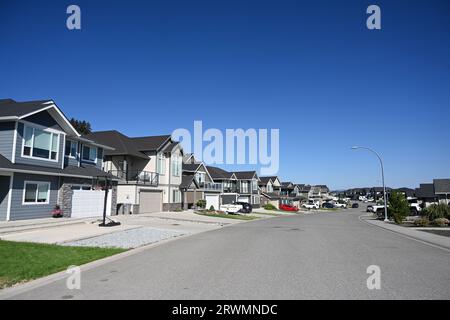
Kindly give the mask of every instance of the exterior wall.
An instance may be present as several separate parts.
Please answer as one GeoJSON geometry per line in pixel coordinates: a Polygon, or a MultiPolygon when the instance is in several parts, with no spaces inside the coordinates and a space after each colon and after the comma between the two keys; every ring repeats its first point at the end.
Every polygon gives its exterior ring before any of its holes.
{"type": "Polygon", "coordinates": [[[58,197],[58,187],[59,177],[40,175],[33,175],[18,173],[14,173],[13,188],[11,198],[10,220],[17,220],[39,218],[46,218],[51,217],[51,213],[57,203],[58,197]],[[50,182],[50,196],[48,204],[33,204],[23,205],[24,183],[26,181],[41,181],[50,182]]]}
{"type": "Polygon", "coordinates": [[[196,191],[195,194],[195,199],[194,196],[194,191],[193,191],[190,190],[185,192],[186,196],[186,202],[189,204],[196,204],[197,201],[203,199],[204,199],[204,192],[200,191],[196,191]]]}
{"type": "Polygon", "coordinates": [[[58,157],[57,161],[52,161],[43,159],[22,157],[23,139],[24,127],[23,123],[19,122],[17,127],[16,148],[16,152],[15,159],[16,163],[28,164],[46,167],[51,167],[62,168],[62,163],[64,156],[64,144],[65,134],[59,133],[59,148],[58,157]]]}
{"type": "Polygon", "coordinates": [[[23,119],[29,122],[37,124],[41,126],[61,131],[63,131],[63,130],[55,120],[48,112],[49,111],[43,111],[32,115],[25,118],[23,119]]]}
{"type": "Polygon", "coordinates": [[[12,161],[12,154],[15,126],[15,122],[0,122],[0,154],[2,155],[9,160],[12,161]]]}
{"type": "Polygon", "coordinates": [[[10,183],[10,176],[0,176],[0,221],[4,221],[7,217],[8,199],[10,183]]]}

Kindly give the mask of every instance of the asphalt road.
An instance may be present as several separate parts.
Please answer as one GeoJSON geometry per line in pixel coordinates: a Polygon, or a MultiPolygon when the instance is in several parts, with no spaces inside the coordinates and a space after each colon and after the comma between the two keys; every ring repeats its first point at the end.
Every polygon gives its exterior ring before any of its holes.
{"type": "Polygon", "coordinates": [[[345,211],[307,215],[289,216],[249,222],[195,235],[184,239],[167,243],[87,271],[82,273],[81,290],[68,290],[62,280],[37,288],[15,297],[23,299],[450,299],[450,252],[409,239],[359,221],[360,210],[351,209],[345,211]],[[370,265],[378,265],[381,271],[381,289],[369,290],[365,282],[370,275],[365,272],[370,265]]]}

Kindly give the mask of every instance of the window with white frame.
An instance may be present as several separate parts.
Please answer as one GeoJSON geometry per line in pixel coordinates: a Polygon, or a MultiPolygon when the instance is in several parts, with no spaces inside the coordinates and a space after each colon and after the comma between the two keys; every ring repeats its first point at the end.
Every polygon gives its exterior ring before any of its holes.
{"type": "Polygon", "coordinates": [[[78,149],[78,142],[68,140],[66,141],[65,152],[65,156],[67,156],[71,158],[75,158],[77,157],[78,149]]]}
{"type": "Polygon", "coordinates": [[[83,151],[82,158],[84,161],[95,162],[96,164],[97,160],[97,149],[96,147],[88,146],[83,146],[83,151]]]}
{"type": "Polygon", "coordinates": [[[181,194],[180,190],[173,190],[173,203],[180,203],[181,201],[181,194]]]}
{"type": "Polygon", "coordinates": [[[165,173],[165,157],[163,153],[161,153],[157,155],[157,173],[161,175],[164,175],[165,173]]]}
{"type": "Polygon", "coordinates": [[[181,175],[181,164],[180,157],[176,154],[175,153],[172,157],[172,172],[173,176],[177,176],[177,177],[181,175]]]}
{"type": "Polygon", "coordinates": [[[272,184],[269,183],[267,186],[267,192],[271,193],[272,191],[273,193],[273,188],[272,184]]]}
{"type": "Polygon", "coordinates": [[[195,175],[195,177],[198,183],[204,183],[205,181],[206,173],[202,172],[197,172],[195,175]]]}
{"type": "Polygon", "coordinates": [[[258,181],[255,179],[253,179],[252,182],[252,190],[254,191],[258,190],[258,181]]]}
{"type": "Polygon", "coordinates": [[[23,204],[48,204],[50,195],[50,182],[41,182],[29,181],[25,181],[24,186],[23,200],[23,204]]]}
{"type": "Polygon", "coordinates": [[[52,132],[46,131],[26,125],[25,124],[24,129],[22,156],[36,158],[52,160],[57,161],[58,156],[59,142],[59,134],[52,132]]]}
{"type": "Polygon", "coordinates": [[[241,193],[249,193],[249,182],[247,181],[241,181],[241,193]]]}

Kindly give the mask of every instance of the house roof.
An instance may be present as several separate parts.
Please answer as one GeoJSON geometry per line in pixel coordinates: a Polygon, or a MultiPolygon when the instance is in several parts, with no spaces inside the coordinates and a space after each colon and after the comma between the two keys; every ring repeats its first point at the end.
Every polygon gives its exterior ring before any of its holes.
{"type": "Polygon", "coordinates": [[[261,194],[267,198],[270,199],[275,199],[273,200],[280,199],[280,196],[276,193],[272,193],[262,192],[261,194]]]}
{"type": "Polygon", "coordinates": [[[17,172],[52,175],[61,176],[82,177],[86,178],[99,177],[109,177],[113,179],[118,179],[110,174],[94,166],[90,165],[72,166],[68,166],[64,169],[58,168],[45,167],[33,165],[13,163],[6,158],[2,155],[0,155],[0,169],[6,171],[17,172]]]}
{"type": "Polygon", "coordinates": [[[171,135],[163,135],[159,136],[151,136],[139,137],[131,138],[135,145],[139,151],[158,151],[165,143],[171,139],[171,135]]]}
{"type": "Polygon", "coordinates": [[[195,179],[195,175],[190,173],[191,174],[183,174],[182,177],[182,181],[180,185],[180,188],[183,189],[188,189],[191,185],[193,182],[198,189],[199,186],[197,180],[195,179]]]}
{"type": "Polygon", "coordinates": [[[436,197],[434,189],[434,184],[430,183],[431,184],[420,184],[420,186],[417,190],[416,188],[416,196],[419,198],[434,198],[436,197]]]}
{"type": "Polygon", "coordinates": [[[197,171],[197,169],[203,164],[201,163],[196,163],[194,164],[189,163],[185,164],[182,164],[182,170],[185,171],[189,172],[193,172],[197,171]]]}
{"type": "Polygon", "coordinates": [[[34,114],[47,110],[47,111],[64,130],[71,135],[79,137],[80,135],[72,125],[68,119],[64,114],[57,106],[53,100],[41,100],[22,102],[18,102],[12,99],[0,99],[0,120],[16,120],[23,119],[34,114]]]}
{"type": "Polygon", "coordinates": [[[239,171],[234,173],[237,179],[242,179],[247,180],[254,179],[252,178],[256,175],[256,171],[239,171]]]}
{"type": "Polygon", "coordinates": [[[433,181],[435,193],[438,194],[450,194],[450,179],[434,179],[433,181]]]}
{"type": "Polygon", "coordinates": [[[213,180],[214,179],[232,179],[230,178],[234,175],[233,174],[232,172],[229,172],[220,168],[211,166],[206,166],[206,168],[213,180]]]}
{"type": "Polygon", "coordinates": [[[271,177],[260,177],[260,185],[265,185],[270,181],[272,181],[271,177]]]}
{"type": "Polygon", "coordinates": [[[145,159],[148,159],[148,156],[141,152],[136,146],[136,145],[132,139],[119,132],[115,130],[110,130],[108,131],[99,131],[86,135],[86,138],[91,139],[100,143],[108,145],[114,148],[116,150],[105,150],[105,155],[129,155],[145,159]]]}
{"type": "Polygon", "coordinates": [[[401,192],[405,194],[407,197],[411,197],[414,196],[415,192],[415,190],[410,188],[404,187],[400,187],[402,188],[393,189],[393,191],[401,192]]]}

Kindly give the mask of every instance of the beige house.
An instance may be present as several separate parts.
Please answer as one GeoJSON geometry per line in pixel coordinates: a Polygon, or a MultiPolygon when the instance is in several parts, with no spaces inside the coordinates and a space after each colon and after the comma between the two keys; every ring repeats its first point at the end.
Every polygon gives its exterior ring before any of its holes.
{"type": "Polygon", "coordinates": [[[119,178],[117,199],[118,207],[118,213],[142,213],[164,211],[178,210],[182,208],[182,194],[180,188],[182,180],[182,166],[184,153],[180,144],[172,140],[170,135],[131,138],[117,131],[113,130],[93,133],[87,136],[98,141],[108,141],[108,145],[113,146],[116,150],[105,152],[103,169],[119,178]]]}

